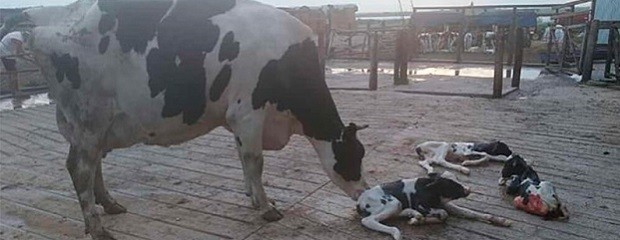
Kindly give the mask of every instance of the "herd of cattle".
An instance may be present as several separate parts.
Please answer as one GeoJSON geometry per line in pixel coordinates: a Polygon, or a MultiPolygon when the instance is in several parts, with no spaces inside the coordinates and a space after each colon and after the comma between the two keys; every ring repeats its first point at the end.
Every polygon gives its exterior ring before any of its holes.
{"type": "MultiPolygon", "coordinates": [[[[73,182],[82,211],[87,231],[94,239],[115,239],[103,226],[95,204],[101,205],[106,213],[117,214],[127,211],[108,192],[103,180],[101,162],[108,152],[140,143],[167,146],[191,140],[221,126],[233,133],[244,173],[245,191],[265,219],[273,222],[283,217],[266,195],[262,184],[263,150],[280,150],[287,144],[292,133],[305,136],[314,147],[325,171],[333,183],[358,203],[358,208],[365,217],[362,224],[372,229],[390,233],[398,239],[398,231],[380,224],[381,220],[401,213],[411,217],[413,224],[445,219],[446,214],[440,208],[504,225],[510,224],[505,220],[456,207],[447,201],[468,196],[470,191],[448,174],[431,174],[427,177],[390,183],[369,189],[363,175],[362,160],[366,151],[355,134],[366,127],[343,123],[325,81],[312,32],[309,28],[284,11],[250,0],[139,0],[127,1],[105,0],[80,0],[67,6],[34,8],[24,11],[23,20],[34,26],[28,44],[50,87],[50,95],[56,102],[56,115],[59,131],[71,145],[66,166],[73,182]]],[[[540,181],[518,156],[506,153],[506,171],[510,187],[516,187],[520,206],[531,212],[555,214],[560,204],[549,204],[554,187],[540,181]],[[546,211],[527,203],[545,205],[546,211]]],[[[438,147],[431,144],[420,146],[418,154],[440,161],[448,155],[464,152],[494,157],[493,150],[498,148],[456,144],[438,147]]]]}

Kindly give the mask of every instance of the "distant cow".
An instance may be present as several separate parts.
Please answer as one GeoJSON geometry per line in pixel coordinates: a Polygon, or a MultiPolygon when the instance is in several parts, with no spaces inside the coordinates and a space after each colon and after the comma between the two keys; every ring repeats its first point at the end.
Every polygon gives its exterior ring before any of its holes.
{"type": "Polygon", "coordinates": [[[101,204],[107,213],[119,213],[127,211],[110,196],[103,182],[101,170],[101,158],[112,149],[129,147],[138,143],[167,146],[184,142],[205,134],[221,125],[234,134],[244,174],[246,190],[254,206],[259,207],[267,220],[277,220],[283,217],[269,201],[262,184],[263,158],[262,151],[283,149],[292,134],[305,135],[317,152],[323,167],[330,179],[355,200],[367,186],[362,174],[363,145],[357,139],[356,132],[364,127],[343,124],[326,84],[310,29],[285,12],[251,0],[81,0],[64,7],[50,7],[25,10],[24,15],[33,25],[31,47],[49,84],[51,94],[57,101],[57,121],[60,132],[71,145],[67,163],[83,212],[87,230],[94,239],[112,239],[111,234],[104,229],[95,208],[95,203],[101,204]]]}

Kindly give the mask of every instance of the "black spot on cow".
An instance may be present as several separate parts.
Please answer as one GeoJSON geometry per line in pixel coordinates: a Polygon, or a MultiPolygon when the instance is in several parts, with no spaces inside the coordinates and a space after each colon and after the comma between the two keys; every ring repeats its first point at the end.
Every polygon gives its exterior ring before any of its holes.
{"type": "Polygon", "coordinates": [[[155,137],[156,135],[156,133],[152,132],[150,134],[149,132],[149,137],[155,137]]]}
{"type": "Polygon", "coordinates": [[[237,102],[237,104],[240,104],[241,103],[241,99],[238,99],[237,102]]]}
{"type": "MultiPolygon", "coordinates": [[[[124,53],[128,53],[132,50],[142,54],[146,52],[147,43],[155,37],[157,28],[162,18],[172,5],[173,0],[137,1],[116,1],[108,0],[106,1],[98,1],[98,5],[103,14],[99,22],[99,31],[102,35],[111,30],[118,21],[118,26],[116,32],[116,39],[120,42],[121,48],[124,53]]],[[[194,1],[181,1],[184,2],[196,2],[194,1]]]]}
{"type": "Polygon", "coordinates": [[[213,24],[210,18],[216,15],[221,14],[233,8],[235,4],[235,0],[210,1],[188,0],[186,1],[178,1],[175,6],[161,22],[157,30],[158,42],[158,47],[152,49],[147,56],[147,71],[149,75],[149,86],[151,90],[151,96],[154,97],[165,90],[164,95],[165,104],[162,113],[162,117],[173,117],[183,113],[183,123],[190,124],[195,124],[203,114],[206,106],[206,71],[203,64],[207,53],[212,52],[220,36],[220,28],[213,24]]]}
{"type": "Polygon", "coordinates": [[[270,60],[261,71],[257,85],[252,95],[252,104],[254,109],[262,108],[268,103],[277,104],[277,111],[290,110],[302,124],[305,135],[319,140],[331,141],[339,138],[344,126],[340,118],[333,100],[325,82],[325,78],[319,62],[317,47],[313,41],[308,39],[300,43],[292,45],[279,60],[270,60]]]}
{"type": "Polygon", "coordinates": [[[102,37],[99,43],[98,49],[100,54],[104,54],[107,50],[110,42],[110,37],[108,36],[104,36],[106,37],[102,37]]]}
{"type": "Polygon", "coordinates": [[[211,87],[209,92],[210,100],[214,102],[220,99],[221,96],[228,85],[229,84],[232,72],[232,69],[230,64],[225,64],[218,74],[215,79],[211,87]]]}
{"type": "Polygon", "coordinates": [[[81,84],[81,78],[79,72],[79,61],[77,57],[72,57],[68,54],[64,54],[59,57],[56,53],[52,53],[50,57],[52,64],[56,70],[56,78],[59,83],[63,82],[65,78],[69,80],[73,89],[78,89],[81,84]]]}
{"type": "Polygon", "coordinates": [[[99,33],[104,36],[107,32],[111,31],[116,23],[116,18],[112,15],[107,13],[105,13],[101,16],[98,26],[99,33]]]}
{"type": "Polygon", "coordinates": [[[394,197],[400,201],[401,203],[402,208],[405,209],[410,207],[410,202],[408,197],[404,191],[404,183],[402,180],[381,184],[380,186],[384,193],[394,197]]]}
{"type": "Polygon", "coordinates": [[[234,34],[231,30],[230,32],[226,33],[222,41],[219,53],[219,61],[222,62],[226,60],[231,61],[237,58],[238,55],[240,50],[240,43],[234,40],[234,34]]]}
{"type": "Polygon", "coordinates": [[[237,136],[235,136],[235,139],[238,145],[238,146],[242,146],[242,144],[241,139],[237,136]]]}

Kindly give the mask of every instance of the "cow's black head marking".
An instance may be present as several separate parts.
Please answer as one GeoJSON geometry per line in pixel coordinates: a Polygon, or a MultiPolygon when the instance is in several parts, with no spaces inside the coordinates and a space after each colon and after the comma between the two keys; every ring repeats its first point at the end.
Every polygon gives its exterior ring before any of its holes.
{"type": "Polygon", "coordinates": [[[359,181],[361,178],[362,159],[366,153],[364,147],[358,139],[356,135],[357,131],[366,128],[367,126],[359,127],[351,122],[347,127],[344,128],[341,139],[332,142],[332,148],[336,159],[336,163],[333,168],[335,172],[342,176],[345,181],[359,181]]]}
{"type": "Polygon", "coordinates": [[[72,57],[68,54],[64,54],[59,57],[56,53],[52,53],[50,57],[52,64],[56,70],[56,78],[59,83],[63,82],[65,78],[69,80],[73,89],[78,89],[81,84],[81,77],[79,73],[79,61],[77,57],[72,57]]]}
{"type": "MultiPolygon", "coordinates": [[[[158,47],[151,49],[147,56],[147,72],[149,76],[149,84],[152,98],[164,91],[164,107],[162,111],[162,117],[172,117],[183,114],[183,123],[192,125],[197,122],[204,113],[206,105],[206,72],[204,65],[206,55],[212,52],[220,36],[220,28],[211,21],[211,17],[224,13],[235,6],[235,1],[231,0],[209,1],[188,0],[177,2],[174,7],[166,16],[157,26],[157,33],[158,47]]],[[[220,97],[230,78],[231,68],[224,66],[219,75],[218,88],[214,90],[212,97],[220,97]]],[[[117,36],[123,47],[123,40],[117,32],[117,36]]],[[[129,47],[136,47],[128,40],[129,47]]],[[[134,33],[125,33],[129,38],[134,33]]],[[[119,19],[119,29],[122,27],[119,19]]],[[[139,46],[143,46],[141,41],[139,46]]]]}

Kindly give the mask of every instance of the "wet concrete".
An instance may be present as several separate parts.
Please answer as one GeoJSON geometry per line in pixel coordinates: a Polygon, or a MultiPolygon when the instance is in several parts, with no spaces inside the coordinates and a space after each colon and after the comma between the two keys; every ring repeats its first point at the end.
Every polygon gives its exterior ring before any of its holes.
{"type": "MultiPolygon", "coordinates": [[[[421,75],[444,76],[458,76],[465,77],[488,78],[493,78],[494,74],[493,66],[480,65],[476,66],[466,65],[462,66],[453,64],[448,66],[437,66],[431,67],[423,66],[411,68],[408,73],[411,76],[421,75]]],[[[334,68],[327,68],[327,73],[334,74],[352,73],[369,74],[370,69],[366,68],[340,68],[336,67],[334,68]]],[[[522,69],[521,74],[521,80],[526,79],[531,80],[535,79],[540,75],[542,68],[527,67],[522,69]]],[[[378,68],[378,73],[393,74],[394,70],[390,68],[378,68]]],[[[512,68],[505,68],[504,76],[508,78],[512,76],[513,70],[512,68]]]]}
{"type": "Polygon", "coordinates": [[[0,100],[0,111],[5,111],[24,108],[29,108],[37,106],[42,106],[51,104],[53,102],[49,98],[48,93],[40,93],[42,94],[37,94],[18,97],[11,98],[0,100]]]}

